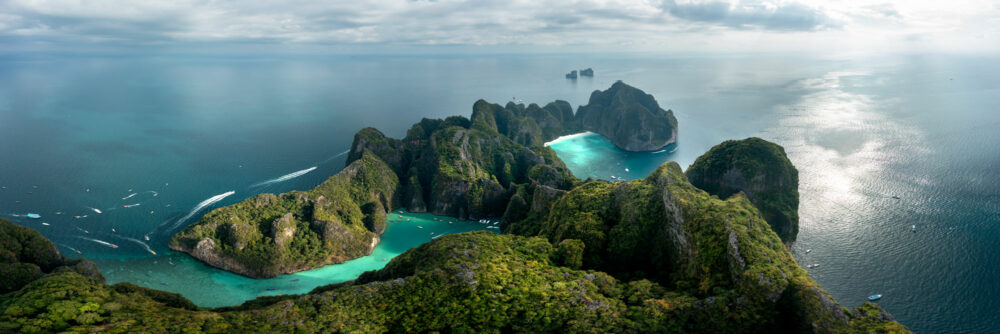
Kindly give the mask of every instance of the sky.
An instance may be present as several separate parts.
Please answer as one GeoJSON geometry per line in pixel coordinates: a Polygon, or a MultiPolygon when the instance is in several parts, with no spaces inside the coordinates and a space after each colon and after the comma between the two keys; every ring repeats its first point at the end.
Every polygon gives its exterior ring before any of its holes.
{"type": "Polygon", "coordinates": [[[526,52],[681,52],[686,53],[793,52],[846,55],[921,52],[971,53],[1000,53],[1000,1],[956,0],[943,1],[867,0],[854,1],[666,0],[578,0],[574,1],[464,0],[412,1],[378,0],[323,1],[203,0],[153,0],[131,1],[99,0],[0,0],[0,54],[51,52],[75,53],[216,52],[364,53],[451,52],[515,53],[526,52]]]}

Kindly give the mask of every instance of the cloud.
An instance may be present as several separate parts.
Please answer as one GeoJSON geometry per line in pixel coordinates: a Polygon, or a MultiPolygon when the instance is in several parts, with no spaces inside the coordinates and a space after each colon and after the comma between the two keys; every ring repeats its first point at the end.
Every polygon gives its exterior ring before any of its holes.
{"type": "Polygon", "coordinates": [[[843,23],[830,17],[820,9],[793,2],[789,3],[780,3],[761,1],[738,1],[734,2],[722,1],[684,2],[679,3],[675,0],[666,0],[663,4],[665,9],[673,16],[682,19],[700,22],[714,23],[737,29],[763,29],[781,31],[810,31],[834,28],[839,28],[843,23]]]}
{"type": "MultiPolygon", "coordinates": [[[[896,0],[860,0],[842,3],[813,0],[587,0],[545,2],[534,0],[448,0],[426,1],[380,0],[328,1],[292,0],[277,2],[266,0],[153,0],[135,1],[113,0],[0,0],[0,54],[35,50],[102,51],[195,50],[246,48],[269,50],[343,50],[465,47],[486,50],[612,50],[616,51],[653,50],[687,51],[770,47],[777,50],[797,47],[783,41],[807,41],[816,49],[849,40],[856,48],[866,45],[893,45],[876,39],[904,39],[908,35],[942,32],[976,31],[976,35],[997,36],[997,27],[988,21],[997,17],[997,7],[985,8],[973,0],[955,0],[946,4],[934,2],[918,3],[896,0]]],[[[928,43],[952,36],[942,33],[924,39],[928,43]]]]}

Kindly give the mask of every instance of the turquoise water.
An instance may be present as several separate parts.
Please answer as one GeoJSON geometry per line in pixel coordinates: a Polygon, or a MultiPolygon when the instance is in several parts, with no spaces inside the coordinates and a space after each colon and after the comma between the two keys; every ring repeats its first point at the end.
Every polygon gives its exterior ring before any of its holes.
{"type": "MultiPolygon", "coordinates": [[[[596,135],[553,145],[578,176],[640,178],[667,159],[688,166],[695,158],[723,140],[759,136],[783,145],[800,172],[801,229],[793,251],[802,263],[821,264],[808,272],[843,305],[857,306],[872,292],[886,295],[879,303],[910,328],[923,333],[994,332],[1000,317],[1000,203],[1000,132],[1000,59],[953,56],[919,56],[884,59],[825,59],[768,56],[711,56],[617,55],[449,56],[358,56],[254,58],[238,57],[159,57],[83,58],[69,56],[0,58],[0,216],[36,229],[60,245],[63,253],[97,259],[110,282],[129,281],[179,292],[203,305],[226,305],[267,293],[301,292],[381,267],[379,255],[332,267],[320,277],[256,282],[213,270],[185,256],[167,253],[169,235],[214,207],[234,203],[259,193],[312,188],[341,169],[355,130],[371,125],[394,137],[402,137],[408,127],[423,117],[468,116],[477,98],[499,103],[514,100],[543,103],[560,98],[575,106],[585,104],[592,90],[605,89],[619,79],[653,94],[664,108],[673,109],[680,125],[678,145],[660,153],[623,153],[596,135]],[[596,77],[564,80],[567,70],[594,67],[596,77]],[[194,211],[201,202],[232,191],[231,195],[194,211]],[[116,249],[80,237],[118,244],[116,249]],[[26,213],[39,213],[42,219],[27,219],[26,213]],[[275,178],[283,181],[253,187],[275,178]]],[[[428,236],[413,234],[413,246],[428,236]]],[[[388,248],[396,237],[388,236],[382,242],[388,248]]]]}
{"type": "Polygon", "coordinates": [[[676,161],[679,155],[677,145],[670,145],[660,150],[649,152],[631,152],[620,150],[608,139],[596,133],[585,132],[563,137],[545,144],[551,147],[577,177],[585,179],[589,178],[609,180],[631,180],[644,178],[665,161],[676,161]]]}
{"type": "Polygon", "coordinates": [[[369,255],[342,263],[267,279],[254,279],[210,267],[184,254],[170,251],[160,256],[123,259],[111,259],[103,258],[96,261],[110,284],[121,282],[131,282],[139,285],[182,294],[196,304],[205,307],[215,307],[237,305],[256,297],[286,294],[304,294],[316,287],[355,279],[365,271],[381,269],[388,261],[409,249],[429,241],[434,236],[480,230],[499,231],[493,225],[470,221],[462,221],[448,217],[440,217],[424,213],[397,213],[389,214],[385,233],[381,236],[382,240],[369,255]]]}

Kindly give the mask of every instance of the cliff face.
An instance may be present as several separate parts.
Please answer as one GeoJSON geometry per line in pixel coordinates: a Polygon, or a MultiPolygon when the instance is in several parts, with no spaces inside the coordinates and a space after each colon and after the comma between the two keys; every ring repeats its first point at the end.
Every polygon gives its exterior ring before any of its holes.
{"type": "Polygon", "coordinates": [[[30,281],[23,287],[0,298],[0,332],[266,332],[270,333],[385,332],[604,332],[737,333],[906,333],[910,332],[872,303],[851,311],[842,308],[808,278],[743,195],[720,200],[690,185],[675,163],[667,163],[646,179],[623,183],[591,182],[558,196],[542,213],[542,238],[474,232],[443,236],[399,255],[380,270],[365,273],[354,281],[321,287],[306,295],[266,297],[236,307],[208,310],[196,308],[180,296],[123,283],[110,286],[72,271],[58,271],[30,281]],[[655,238],[668,246],[645,252],[655,238]],[[657,261],[632,257],[659,256],[657,261]]]}
{"type": "Polygon", "coordinates": [[[461,117],[450,117],[444,120],[423,120],[412,127],[403,139],[388,138],[375,129],[365,129],[356,134],[348,162],[366,151],[388,162],[399,173],[403,195],[401,201],[410,211],[452,216],[462,219],[476,219],[503,215],[518,184],[541,182],[555,188],[569,189],[576,180],[551,149],[539,145],[545,141],[559,135],[564,129],[561,124],[563,119],[572,119],[572,114],[566,102],[552,102],[543,109],[533,105],[526,107],[510,104],[506,108],[480,101],[475,104],[472,121],[461,117]]]}
{"type": "Polygon", "coordinates": [[[595,132],[607,137],[619,148],[629,151],[650,151],[659,149],[676,141],[677,135],[677,121],[672,112],[661,108],[652,96],[638,89],[618,81],[607,90],[592,92],[588,105],[579,107],[576,118],[584,130],[595,132]]]}
{"type": "MultiPolygon", "coordinates": [[[[531,224],[538,224],[536,235],[544,237],[554,244],[563,245],[570,241],[582,242],[579,266],[584,269],[605,272],[620,280],[649,285],[653,291],[665,291],[660,300],[672,306],[672,313],[653,318],[652,327],[644,327],[643,332],[682,328],[681,332],[782,332],[799,333],[854,332],[862,328],[879,328],[884,330],[906,332],[905,328],[895,322],[876,306],[868,305],[851,312],[843,308],[821,289],[795,261],[749,200],[741,195],[719,199],[692,185],[676,163],[667,162],[645,179],[625,182],[592,181],[570,190],[545,209],[546,217],[531,224]]],[[[511,231],[531,231],[522,227],[511,231]]]]}
{"type": "Polygon", "coordinates": [[[794,241],[798,231],[798,174],[796,169],[788,159],[782,147],[758,138],[749,138],[742,140],[732,140],[721,143],[697,159],[686,172],[688,178],[693,185],[719,197],[725,199],[741,191],[755,205],[774,231],[788,244],[794,241]]]}
{"type": "Polygon", "coordinates": [[[399,182],[396,175],[386,163],[370,154],[362,154],[358,159],[314,189],[303,192],[295,191],[279,195],[261,194],[237,204],[214,210],[172,237],[169,248],[187,253],[207,264],[250,277],[268,277],[309,269],[328,264],[338,263],[369,254],[383,229],[386,215],[395,205],[399,182]]]}

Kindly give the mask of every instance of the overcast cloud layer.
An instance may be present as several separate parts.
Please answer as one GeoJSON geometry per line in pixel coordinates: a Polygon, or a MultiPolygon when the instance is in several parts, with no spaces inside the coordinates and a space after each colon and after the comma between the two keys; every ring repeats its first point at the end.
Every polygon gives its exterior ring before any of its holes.
{"type": "Polygon", "coordinates": [[[479,50],[603,51],[785,51],[828,52],[832,49],[851,53],[897,51],[997,52],[1000,48],[1000,5],[990,1],[813,1],[781,1],[587,0],[554,2],[534,1],[412,1],[364,0],[327,2],[315,1],[219,1],[175,0],[111,1],[6,0],[0,3],[0,54],[33,51],[99,51],[184,50],[256,48],[306,51],[425,50],[439,48],[479,50]]]}

